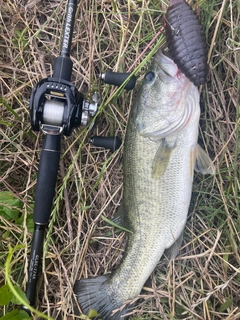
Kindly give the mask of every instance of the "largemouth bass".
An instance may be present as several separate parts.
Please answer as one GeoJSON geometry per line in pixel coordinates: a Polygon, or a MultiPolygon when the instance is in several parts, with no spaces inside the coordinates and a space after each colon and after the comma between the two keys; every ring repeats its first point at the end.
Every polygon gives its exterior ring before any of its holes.
{"type": "Polygon", "coordinates": [[[123,319],[128,309],[128,305],[113,315],[111,311],[121,308],[125,303],[139,295],[144,284],[156,266],[167,248],[171,259],[175,257],[179,248],[183,230],[185,226],[191,197],[194,169],[209,174],[213,173],[214,169],[210,159],[197,143],[200,111],[198,89],[193,83],[189,81],[172,60],[159,51],[154,58],[150,71],[146,73],[143,83],[132,106],[128,122],[124,146],[124,187],[123,202],[115,220],[130,230],[124,258],[116,272],[90,279],[83,279],[75,283],[74,290],[78,301],[84,313],[88,313],[89,309],[95,309],[101,315],[101,319],[111,320],[123,319]]]}

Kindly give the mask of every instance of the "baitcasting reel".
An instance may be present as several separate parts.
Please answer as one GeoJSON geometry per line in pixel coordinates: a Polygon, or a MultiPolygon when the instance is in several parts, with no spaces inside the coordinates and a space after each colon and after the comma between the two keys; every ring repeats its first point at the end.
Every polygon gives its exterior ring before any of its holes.
{"type": "MultiPolygon", "coordinates": [[[[34,131],[41,131],[45,134],[62,134],[66,136],[70,135],[73,129],[81,125],[86,126],[91,118],[95,115],[98,109],[98,96],[96,92],[94,94],[91,102],[85,100],[83,94],[77,91],[76,87],[70,82],[61,78],[53,77],[51,78],[43,79],[33,88],[30,100],[30,106],[31,124],[34,131]]],[[[120,147],[121,143],[120,139],[116,137],[93,137],[89,140],[94,146],[104,147],[108,149],[115,150],[120,147]]],[[[107,71],[107,72],[101,75],[100,77],[104,83],[120,86],[129,77],[130,73],[120,73],[107,71]]],[[[125,89],[131,90],[135,87],[136,78],[133,76],[125,86],[125,89]]],[[[56,60],[58,61],[59,56],[56,60]]]]}
{"type": "Polygon", "coordinates": [[[45,134],[58,134],[62,133],[64,135],[69,136],[73,128],[77,127],[81,124],[82,112],[82,106],[85,102],[83,97],[70,82],[61,79],[61,83],[58,78],[48,78],[40,81],[33,89],[30,101],[30,106],[31,124],[34,131],[38,131],[42,130],[45,134]]]}

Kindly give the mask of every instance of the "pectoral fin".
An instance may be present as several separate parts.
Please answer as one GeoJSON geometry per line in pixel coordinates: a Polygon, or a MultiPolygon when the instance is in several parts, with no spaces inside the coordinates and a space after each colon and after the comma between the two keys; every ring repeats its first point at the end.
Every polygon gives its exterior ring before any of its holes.
{"type": "Polygon", "coordinates": [[[152,167],[152,178],[158,178],[162,176],[165,172],[167,168],[171,155],[171,154],[175,147],[175,144],[171,143],[168,143],[166,139],[162,139],[162,141],[157,151],[153,160],[152,167]]]}
{"type": "Polygon", "coordinates": [[[195,171],[204,174],[215,174],[215,167],[212,162],[212,161],[205,151],[201,148],[199,144],[197,144],[196,149],[196,156],[195,171]]]}

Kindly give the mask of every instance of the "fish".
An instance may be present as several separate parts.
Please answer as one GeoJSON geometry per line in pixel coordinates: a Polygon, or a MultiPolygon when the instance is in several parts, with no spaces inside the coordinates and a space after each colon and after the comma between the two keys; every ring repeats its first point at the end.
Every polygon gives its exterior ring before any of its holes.
{"type": "Polygon", "coordinates": [[[192,191],[194,169],[205,174],[212,174],[216,171],[207,153],[197,144],[200,112],[198,88],[181,72],[171,58],[170,58],[160,50],[156,53],[149,71],[145,75],[141,86],[134,100],[130,113],[127,126],[123,152],[123,200],[114,218],[114,222],[128,229],[128,239],[123,259],[115,272],[88,279],[76,280],[74,287],[74,292],[82,311],[87,314],[90,309],[96,310],[102,319],[107,320],[127,319],[126,315],[133,307],[129,302],[140,294],[142,288],[163,255],[167,252],[169,259],[174,259],[178,252],[187,218],[192,191]]]}

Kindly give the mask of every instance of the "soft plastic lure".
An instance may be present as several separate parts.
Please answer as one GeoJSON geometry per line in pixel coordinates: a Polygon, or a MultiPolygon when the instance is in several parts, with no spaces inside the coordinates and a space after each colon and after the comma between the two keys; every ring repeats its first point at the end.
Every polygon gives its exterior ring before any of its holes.
{"type": "Polygon", "coordinates": [[[166,37],[167,43],[171,57],[181,71],[181,72],[185,74],[188,79],[193,82],[195,86],[199,86],[207,81],[208,69],[207,57],[208,51],[206,42],[205,33],[196,13],[190,6],[190,5],[183,0],[171,0],[166,15],[166,37]]]}

